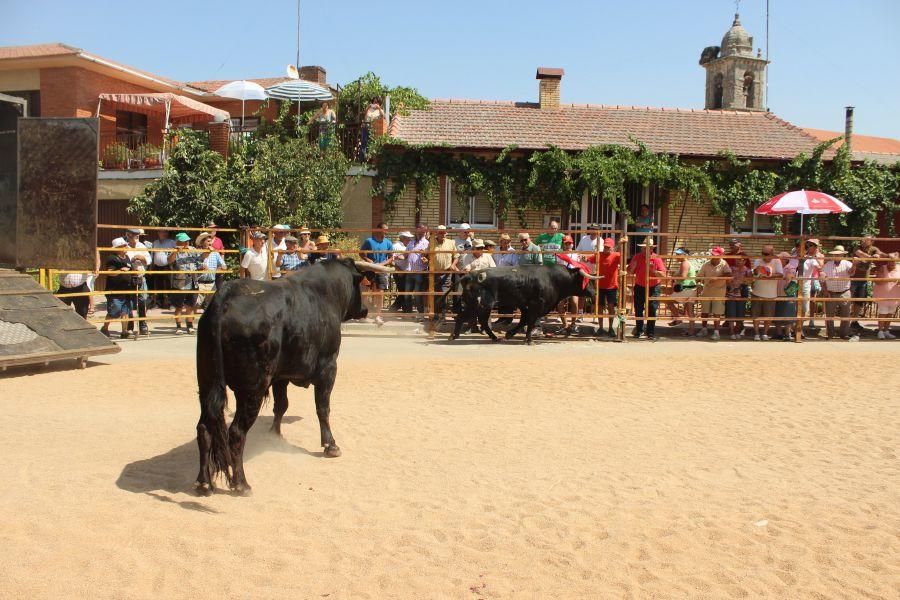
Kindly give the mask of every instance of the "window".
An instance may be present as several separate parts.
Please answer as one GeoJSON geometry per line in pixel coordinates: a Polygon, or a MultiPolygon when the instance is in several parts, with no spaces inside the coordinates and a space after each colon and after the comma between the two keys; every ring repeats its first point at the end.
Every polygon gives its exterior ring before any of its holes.
{"type": "Polygon", "coordinates": [[[465,222],[470,224],[471,228],[496,228],[498,223],[495,210],[489,200],[481,195],[473,196],[462,202],[453,192],[452,182],[448,177],[446,192],[447,203],[446,212],[448,221],[447,226],[452,227],[465,222]]]}
{"type": "Polygon", "coordinates": [[[147,115],[128,111],[116,110],[116,135],[117,141],[124,142],[129,142],[142,143],[146,140],[147,130],[147,115]]]}
{"type": "Polygon", "coordinates": [[[40,103],[40,90],[32,90],[30,91],[3,91],[2,93],[24,99],[27,101],[27,108],[28,114],[25,116],[34,117],[40,117],[41,108],[40,103]]]}
{"type": "MultiPolygon", "coordinates": [[[[243,131],[247,132],[256,130],[258,128],[260,121],[260,117],[245,117],[243,120],[243,131]]],[[[236,118],[231,118],[231,126],[232,132],[240,133],[241,129],[241,117],[236,118]]]]}
{"type": "Polygon", "coordinates": [[[720,73],[715,76],[713,90],[713,100],[712,109],[722,109],[724,101],[723,100],[724,92],[723,75],[720,73]]]}
{"type": "Polygon", "coordinates": [[[743,93],[745,100],[745,108],[754,108],[755,102],[754,75],[749,71],[747,71],[744,76],[743,81],[743,93]]]}
{"type": "Polygon", "coordinates": [[[759,215],[755,213],[751,213],[740,223],[732,226],[731,233],[745,233],[757,235],[775,235],[774,225],[772,219],[769,215],[759,215]]]}

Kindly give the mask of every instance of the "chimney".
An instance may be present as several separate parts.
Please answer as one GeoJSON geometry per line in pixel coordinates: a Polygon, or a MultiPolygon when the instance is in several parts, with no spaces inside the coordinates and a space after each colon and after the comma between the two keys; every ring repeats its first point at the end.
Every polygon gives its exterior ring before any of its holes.
{"type": "Polygon", "coordinates": [[[846,148],[852,153],[852,148],[851,146],[853,130],[853,122],[854,106],[847,106],[845,109],[845,133],[844,135],[846,148]]]}
{"type": "Polygon", "coordinates": [[[322,85],[326,85],[326,70],[320,66],[302,66],[299,70],[299,78],[302,80],[308,81],[322,85]]]}
{"type": "Polygon", "coordinates": [[[554,68],[538,67],[536,77],[539,81],[539,105],[540,109],[558,109],[560,106],[560,91],[561,79],[564,74],[564,70],[560,68],[554,68]]]}

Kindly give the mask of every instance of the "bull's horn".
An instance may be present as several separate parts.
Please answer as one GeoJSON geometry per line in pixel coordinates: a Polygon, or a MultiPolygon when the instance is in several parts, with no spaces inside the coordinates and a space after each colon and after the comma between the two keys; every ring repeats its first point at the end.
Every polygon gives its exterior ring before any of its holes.
{"type": "Polygon", "coordinates": [[[392,273],[396,270],[394,268],[383,265],[371,263],[364,261],[357,260],[353,262],[357,268],[362,271],[368,271],[386,273],[392,273]]]}
{"type": "Polygon", "coordinates": [[[593,280],[600,280],[604,278],[601,276],[594,275],[590,274],[585,271],[580,271],[582,272],[582,276],[588,279],[593,280]]]}

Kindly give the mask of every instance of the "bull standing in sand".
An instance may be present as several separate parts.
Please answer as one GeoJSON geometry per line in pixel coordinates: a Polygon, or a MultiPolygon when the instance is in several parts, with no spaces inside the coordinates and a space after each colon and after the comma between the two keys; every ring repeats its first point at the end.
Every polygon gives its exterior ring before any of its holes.
{"type": "Polygon", "coordinates": [[[390,268],[347,259],[331,259],[274,281],[238,280],[228,282],[215,295],[199,322],[197,348],[197,373],[201,413],[196,432],[201,466],[195,487],[202,494],[211,494],[216,474],[224,473],[231,488],[241,494],[251,490],[245,476],[242,458],[247,433],[254,423],[271,387],[274,400],[273,431],[280,436],[281,419],[288,408],[287,385],[314,386],[315,402],[325,456],[336,457],[341,454],[329,426],[330,398],[336,375],[336,361],[341,341],[340,322],[367,317],[367,311],[362,305],[360,287],[363,272],[391,272],[390,268]],[[225,422],[226,386],[233,390],[236,400],[235,416],[227,430],[225,422]]]}

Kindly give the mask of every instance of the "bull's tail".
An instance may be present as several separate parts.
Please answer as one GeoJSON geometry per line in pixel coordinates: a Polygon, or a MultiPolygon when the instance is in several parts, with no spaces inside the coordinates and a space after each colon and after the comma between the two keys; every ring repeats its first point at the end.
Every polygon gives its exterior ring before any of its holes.
{"type": "Polygon", "coordinates": [[[204,313],[198,325],[197,360],[197,369],[199,389],[200,417],[197,427],[198,445],[200,452],[200,474],[197,479],[201,488],[204,483],[211,485],[219,473],[223,473],[230,478],[232,463],[224,412],[227,401],[221,330],[221,315],[215,297],[210,306],[204,313]]]}

